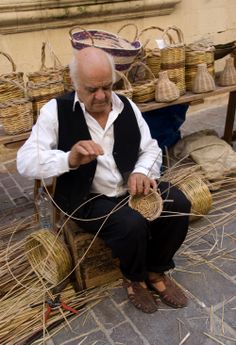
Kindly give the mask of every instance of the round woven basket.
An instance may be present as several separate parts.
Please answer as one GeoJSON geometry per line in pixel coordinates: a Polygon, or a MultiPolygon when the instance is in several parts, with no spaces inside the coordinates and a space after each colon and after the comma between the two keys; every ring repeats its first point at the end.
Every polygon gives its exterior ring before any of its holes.
{"type": "Polygon", "coordinates": [[[140,61],[137,61],[132,64],[129,71],[126,74],[130,82],[133,89],[133,96],[132,98],[134,102],[141,103],[145,102],[152,101],[155,99],[155,92],[156,84],[157,80],[152,72],[149,67],[140,61]],[[132,72],[132,78],[136,77],[133,73],[133,69],[135,69],[140,66],[146,70],[146,78],[148,79],[143,80],[131,81],[129,75],[130,77],[130,72],[132,72]]]}
{"type": "Polygon", "coordinates": [[[163,201],[158,191],[154,191],[152,188],[147,195],[140,195],[130,196],[129,198],[128,205],[132,208],[136,210],[138,212],[145,218],[150,221],[154,220],[159,217],[162,211],[163,207],[163,201]]]}
{"type": "Polygon", "coordinates": [[[131,99],[132,99],[133,94],[133,90],[131,85],[129,81],[126,76],[122,72],[118,71],[116,71],[117,78],[118,82],[116,84],[115,82],[114,89],[115,93],[120,94],[118,95],[123,95],[131,99]]]}
{"type": "Polygon", "coordinates": [[[208,187],[201,176],[195,174],[191,176],[186,178],[176,186],[184,193],[186,197],[191,203],[191,210],[190,221],[197,219],[198,219],[202,216],[207,214],[211,208],[212,204],[212,196],[208,187]]]}
{"type": "Polygon", "coordinates": [[[59,239],[53,232],[46,229],[41,229],[31,234],[26,238],[25,245],[25,253],[34,271],[50,284],[55,285],[59,284],[62,280],[70,274],[72,267],[72,260],[69,251],[66,246],[64,242],[59,239]]]}
{"type": "Polygon", "coordinates": [[[137,40],[133,42],[129,42],[128,40],[122,38],[115,34],[108,32],[100,30],[92,29],[86,30],[78,26],[74,26],[76,27],[71,28],[69,32],[72,45],[74,48],[79,50],[84,48],[93,46],[102,49],[113,56],[116,69],[124,73],[127,71],[134,60],[139,53],[142,47],[141,43],[137,40]]]}
{"type": "Polygon", "coordinates": [[[185,81],[185,46],[184,41],[183,34],[181,30],[175,26],[172,26],[167,28],[164,32],[162,37],[165,43],[165,47],[161,51],[161,70],[168,70],[168,75],[171,81],[175,83],[178,87],[180,91],[180,95],[182,95],[186,92],[185,81]],[[176,40],[173,39],[173,35],[169,33],[175,32],[177,36],[176,40]],[[169,40],[171,36],[171,41],[169,40]]]}

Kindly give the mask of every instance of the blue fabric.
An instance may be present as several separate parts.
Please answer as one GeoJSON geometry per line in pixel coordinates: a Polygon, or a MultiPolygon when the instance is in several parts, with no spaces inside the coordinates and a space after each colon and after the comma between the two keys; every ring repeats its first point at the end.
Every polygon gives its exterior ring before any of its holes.
{"type": "Polygon", "coordinates": [[[177,104],[179,105],[174,105],[163,108],[141,113],[149,126],[152,137],[157,140],[159,145],[162,150],[165,148],[169,148],[175,144],[181,138],[181,134],[179,129],[185,120],[186,116],[186,113],[188,109],[188,104],[177,104]]]}

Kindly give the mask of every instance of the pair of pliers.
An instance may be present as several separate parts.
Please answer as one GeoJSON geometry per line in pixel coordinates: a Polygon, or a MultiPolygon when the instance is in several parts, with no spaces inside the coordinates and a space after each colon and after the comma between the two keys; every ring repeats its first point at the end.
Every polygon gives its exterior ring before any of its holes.
{"type": "Polygon", "coordinates": [[[60,300],[60,295],[57,295],[57,296],[54,300],[50,298],[46,300],[47,304],[47,309],[44,316],[45,323],[46,323],[48,319],[51,312],[56,309],[61,308],[62,308],[71,312],[75,314],[77,314],[80,312],[75,309],[69,306],[60,300]]]}

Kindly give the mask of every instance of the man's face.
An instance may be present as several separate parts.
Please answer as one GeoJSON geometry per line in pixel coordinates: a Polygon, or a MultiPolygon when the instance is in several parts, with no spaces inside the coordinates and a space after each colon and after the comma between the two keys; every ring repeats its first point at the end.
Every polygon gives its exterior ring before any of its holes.
{"type": "Polygon", "coordinates": [[[102,114],[107,111],[110,107],[111,103],[112,85],[113,85],[112,78],[112,74],[109,68],[107,70],[92,72],[94,73],[86,73],[86,76],[83,72],[80,76],[79,86],[77,90],[78,96],[80,100],[84,103],[86,109],[91,115],[95,114],[96,115],[102,114]]]}

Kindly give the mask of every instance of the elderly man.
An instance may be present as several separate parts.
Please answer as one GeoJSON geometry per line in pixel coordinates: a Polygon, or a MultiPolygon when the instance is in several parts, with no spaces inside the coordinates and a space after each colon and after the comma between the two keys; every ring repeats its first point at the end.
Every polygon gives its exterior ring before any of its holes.
{"type": "Polygon", "coordinates": [[[156,291],[163,302],[175,308],[187,306],[187,299],[183,292],[165,272],[174,267],[173,256],[184,241],[188,227],[188,214],[190,210],[190,204],[181,191],[166,183],[158,182],[162,160],[161,150],[155,140],[151,138],[149,129],[138,108],[131,100],[115,94],[112,89],[115,78],[114,60],[101,49],[90,47],[76,52],[70,66],[71,77],[76,91],[52,100],[42,107],[40,115],[30,137],[17,153],[17,165],[20,173],[31,178],[43,178],[58,176],[54,195],[55,201],[64,212],[71,213],[78,218],[78,223],[87,231],[95,233],[100,229],[99,235],[112,250],[113,256],[119,258],[123,280],[129,299],[134,306],[146,313],[151,313],[157,311],[157,301],[147,286],[156,291]],[[160,217],[150,223],[143,216],[123,202],[129,194],[134,195],[147,194],[151,188],[156,189],[158,185],[164,201],[164,208],[160,217]]]}

